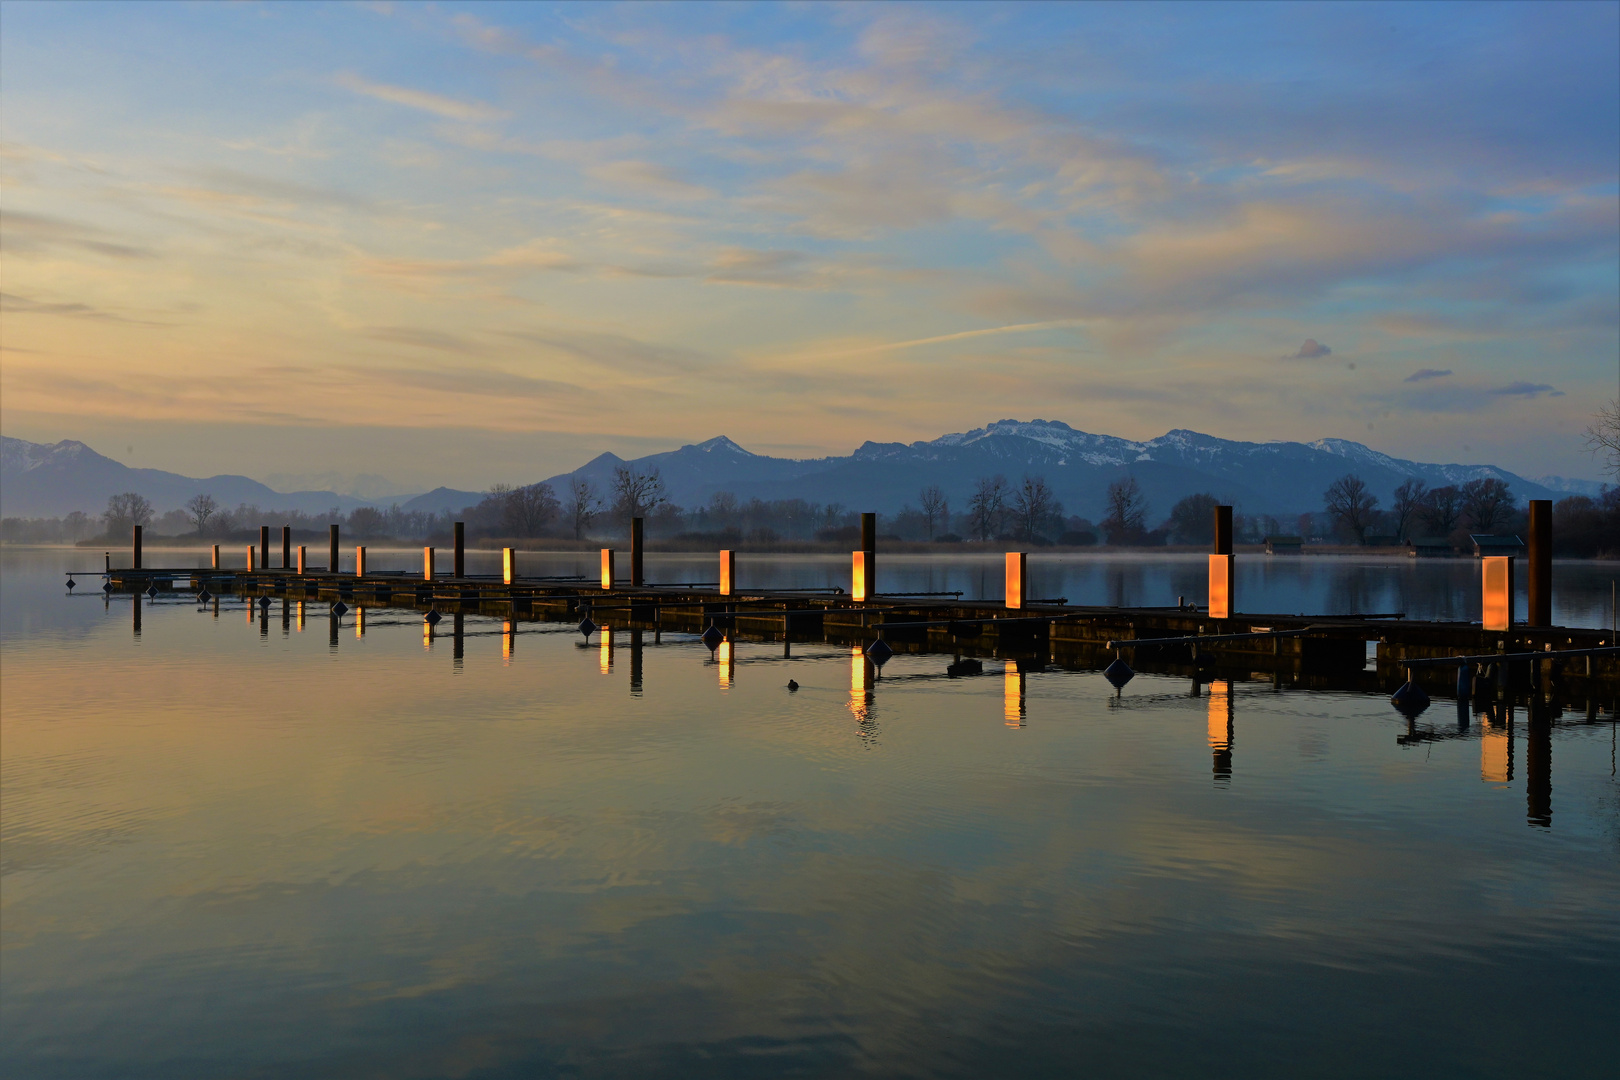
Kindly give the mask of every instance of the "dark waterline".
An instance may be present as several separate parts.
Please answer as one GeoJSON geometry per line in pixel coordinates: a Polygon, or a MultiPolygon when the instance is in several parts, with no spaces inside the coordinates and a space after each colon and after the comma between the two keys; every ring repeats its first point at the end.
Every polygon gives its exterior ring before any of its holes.
{"type": "MultiPolygon", "coordinates": [[[[262,619],[227,599],[217,616],[183,598],[65,597],[57,553],[0,553],[1,860],[0,1064],[8,1076],[442,1076],[1609,1075],[1620,994],[1620,804],[1613,718],[1460,715],[1444,702],[1410,726],[1381,697],[1288,691],[1242,682],[1201,687],[1142,674],[1116,699],[1098,674],[987,664],[985,677],[945,680],[942,657],[897,656],[870,685],[848,648],[735,644],[725,665],[688,635],[619,632],[584,644],[568,627],[467,617],[461,656],[412,613],[376,609],[333,626],[319,604],[262,619]]],[[[1141,590],[1147,604],[1188,568],[1168,563],[1053,570],[1062,589],[1141,590]]],[[[1301,570],[1307,591],[1288,594],[1275,570],[1256,584],[1293,611],[1334,596],[1421,603],[1370,568],[1368,593],[1301,570]]],[[[961,588],[986,567],[910,565],[897,556],[883,564],[906,588],[961,588]]],[[[755,567],[761,588],[844,571],[795,558],[755,567]]],[[[652,559],[648,576],[708,568],[710,560],[652,559]]],[[[563,556],[547,570],[592,572],[593,559],[563,556]]]]}

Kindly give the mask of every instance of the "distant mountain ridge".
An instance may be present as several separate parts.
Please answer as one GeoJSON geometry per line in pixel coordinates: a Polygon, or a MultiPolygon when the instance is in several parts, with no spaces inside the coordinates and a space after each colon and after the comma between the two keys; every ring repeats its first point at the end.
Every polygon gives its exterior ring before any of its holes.
{"type": "MultiPolygon", "coordinates": [[[[794,498],[890,513],[915,500],[920,487],[937,483],[961,511],[977,477],[999,473],[1014,481],[1026,474],[1043,476],[1070,513],[1100,519],[1108,483],[1127,474],[1137,477],[1157,521],[1183,496],[1206,491],[1237,505],[1241,512],[1285,517],[1322,509],[1321,494],[1328,484],[1349,471],[1361,475],[1386,507],[1396,486],[1413,476],[1435,486],[1489,477],[1506,481],[1518,500],[1596,493],[1601,484],[1555,477],[1532,480],[1492,465],[1428,464],[1395,458],[1350,440],[1251,442],[1227,440],[1180,428],[1145,442],[1079,431],[1059,421],[1008,419],[969,431],[911,443],[866,441],[850,455],[808,459],[776,458],[752,453],[725,436],[628,461],[608,452],[549,481],[561,498],[572,474],[590,479],[605,495],[617,466],[659,469],[671,500],[689,509],[705,504],[716,492],[729,491],[741,498],[794,498]]],[[[197,479],[159,470],[129,468],[72,439],[44,445],[4,436],[0,464],[0,514],[7,516],[59,516],[75,510],[98,513],[110,495],[133,490],[149,498],[161,514],[206,491],[228,507],[241,503],[313,513],[397,502],[406,509],[454,513],[479,501],[481,493],[442,487],[416,497],[369,501],[328,491],[279,492],[247,477],[226,475],[197,479]]]]}
{"type": "MultiPolygon", "coordinates": [[[[1146,442],[1083,432],[1057,421],[1008,419],[969,431],[911,443],[866,442],[847,457],[784,460],[751,453],[725,436],[627,462],[638,469],[658,468],[672,500],[688,509],[706,503],[716,492],[729,491],[743,498],[795,498],[889,512],[915,500],[920,487],[937,483],[960,511],[978,477],[1000,473],[1015,481],[1025,474],[1044,476],[1070,514],[1101,518],[1108,484],[1127,473],[1136,477],[1149,501],[1150,515],[1162,516],[1183,496],[1205,491],[1236,504],[1242,512],[1286,517],[1322,509],[1322,491],[1347,471],[1359,474],[1387,507],[1396,486],[1412,477],[1437,487],[1482,478],[1504,479],[1519,501],[1597,491],[1601,484],[1568,480],[1556,490],[1493,465],[1431,464],[1398,459],[1349,440],[1325,439],[1310,443],[1234,441],[1179,428],[1146,442]]],[[[613,454],[603,454],[576,471],[605,491],[615,468],[628,463],[613,454]]],[[[560,494],[573,473],[548,479],[560,494]]]]}
{"type": "Polygon", "coordinates": [[[78,440],[64,440],[54,444],[39,444],[11,437],[0,437],[0,515],[11,517],[51,517],[81,511],[94,515],[104,509],[110,495],[136,491],[151,501],[159,513],[179,508],[196,494],[209,493],[225,507],[254,502],[265,509],[294,509],[312,513],[338,508],[344,512],[367,503],[356,498],[327,491],[278,492],[248,477],[226,474],[198,479],[156,469],[131,468],[100,454],[78,440]]]}

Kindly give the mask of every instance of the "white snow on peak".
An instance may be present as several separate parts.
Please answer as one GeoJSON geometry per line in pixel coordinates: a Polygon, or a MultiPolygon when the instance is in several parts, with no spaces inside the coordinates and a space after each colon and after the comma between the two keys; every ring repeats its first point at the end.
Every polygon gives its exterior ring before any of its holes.
{"type": "Polygon", "coordinates": [[[757,456],[744,449],[726,436],[722,435],[698,444],[694,444],[692,448],[708,453],[721,451],[745,457],[757,456]]]}

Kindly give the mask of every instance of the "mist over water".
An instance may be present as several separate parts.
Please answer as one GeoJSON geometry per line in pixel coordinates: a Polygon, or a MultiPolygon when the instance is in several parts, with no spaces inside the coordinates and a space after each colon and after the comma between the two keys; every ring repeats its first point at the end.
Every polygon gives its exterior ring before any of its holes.
{"type": "MultiPolygon", "coordinates": [[[[1620,799],[1613,711],[1564,714],[1545,726],[1436,705],[1411,725],[1380,695],[1312,692],[1139,674],[1118,697],[1099,674],[986,659],[982,677],[946,678],[947,656],[897,655],[875,680],[846,646],[735,642],[713,656],[693,635],[610,629],[586,642],[570,625],[472,616],[428,630],[417,612],[374,608],[333,621],[324,602],[198,605],[188,594],[103,599],[95,576],[66,596],[61,570],[99,565],[100,552],[0,552],[0,915],[0,1070],[29,1077],[1310,1075],[1599,1076],[1613,1068],[1612,1006],[1620,999],[1620,799]]],[[[1476,562],[1244,558],[1238,593],[1263,610],[1477,618],[1476,562]]],[[[1035,596],[1160,606],[1203,596],[1202,558],[1031,558],[1035,596]]],[[[1001,595],[998,559],[879,556],[884,590],[1001,595]]],[[[847,558],[739,558],[743,587],[847,585],[847,558]]],[[[1555,566],[1559,622],[1606,623],[1610,565],[1555,566]]],[[[650,581],[712,581],[710,556],[648,556],[650,581]]],[[[525,555],[524,573],[597,574],[594,555],[525,555]]],[[[376,567],[420,571],[421,551],[370,552],[376,567]]],[[[196,566],[199,553],[150,552],[148,563],[196,566]]],[[[470,552],[469,570],[494,574],[499,556],[470,552]]]]}

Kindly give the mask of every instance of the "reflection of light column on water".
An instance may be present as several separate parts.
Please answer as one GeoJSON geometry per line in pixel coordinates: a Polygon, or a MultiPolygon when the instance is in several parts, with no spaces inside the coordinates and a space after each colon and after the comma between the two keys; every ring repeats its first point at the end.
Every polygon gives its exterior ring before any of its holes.
{"type": "Polygon", "coordinates": [[[870,719],[872,702],[873,666],[861,647],[857,645],[851,648],[851,676],[849,709],[858,722],[864,723],[870,719]]]}
{"type": "Polygon", "coordinates": [[[1212,756],[1213,774],[1218,781],[1229,781],[1232,772],[1234,732],[1234,718],[1233,697],[1230,683],[1226,681],[1212,681],[1208,701],[1208,738],[1212,756]]]}
{"type": "Polygon", "coordinates": [[[719,670],[719,685],[721,689],[729,689],[733,680],[734,670],[733,642],[727,638],[720,642],[716,651],[715,657],[719,670]]]}
{"type": "Polygon", "coordinates": [[[432,647],[434,636],[434,631],[433,624],[428,622],[424,621],[423,626],[424,637],[423,638],[424,651],[430,651],[432,647]]]}
{"type": "Polygon", "coordinates": [[[355,636],[358,640],[363,637],[365,632],[365,608],[356,609],[355,632],[355,636]]]}
{"type": "Polygon", "coordinates": [[[1018,670],[1017,661],[1007,660],[1004,667],[1004,722],[1006,726],[1020,728],[1024,726],[1025,709],[1024,680],[1023,674],[1018,670]]]}
{"type": "Polygon", "coordinates": [[[1494,723],[1491,715],[1487,713],[1484,718],[1481,745],[1481,781],[1488,783],[1505,784],[1513,780],[1513,749],[1511,729],[1508,724],[1494,723]]]}
{"type": "Polygon", "coordinates": [[[299,633],[303,632],[305,628],[305,619],[306,613],[304,601],[298,601],[296,611],[296,628],[299,633]]]}
{"type": "Polygon", "coordinates": [[[515,621],[508,619],[503,622],[502,647],[503,662],[509,664],[511,660],[515,643],[515,621]]]}
{"type": "Polygon", "coordinates": [[[614,645],[612,628],[604,627],[600,631],[599,662],[599,670],[602,675],[611,675],[613,660],[613,649],[614,645]]]}

